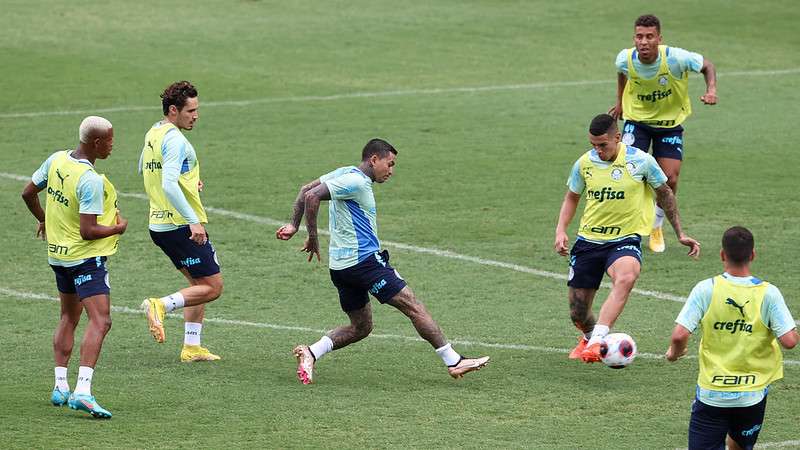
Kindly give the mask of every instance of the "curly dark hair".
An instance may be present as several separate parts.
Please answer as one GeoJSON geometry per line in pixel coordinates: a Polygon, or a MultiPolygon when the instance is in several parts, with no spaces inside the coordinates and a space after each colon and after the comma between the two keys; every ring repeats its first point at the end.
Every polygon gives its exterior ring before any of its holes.
{"type": "Polygon", "coordinates": [[[170,105],[175,105],[178,110],[182,110],[185,105],[188,98],[194,98],[198,96],[198,92],[191,82],[183,80],[173,83],[166,88],[161,95],[162,103],[162,107],[164,115],[168,114],[170,105]]]}
{"type": "Polygon", "coordinates": [[[660,21],[655,15],[647,14],[648,15],[643,15],[637,18],[635,22],[635,27],[639,26],[646,27],[655,27],[660,35],[660,21]]]}

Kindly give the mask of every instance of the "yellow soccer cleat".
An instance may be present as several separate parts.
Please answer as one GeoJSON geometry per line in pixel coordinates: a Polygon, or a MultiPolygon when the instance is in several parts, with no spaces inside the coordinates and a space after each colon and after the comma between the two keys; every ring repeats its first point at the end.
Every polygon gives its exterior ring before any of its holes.
{"type": "Polygon", "coordinates": [[[150,332],[154,339],[159,343],[165,342],[165,333],[163,325],[163,321],[165,317],[165,309],[163,304],[159,298],[146,298],[141,305],[141,307],[145,313],[147,319],[150,332]]]}
{"type": "Polygon", "coordinates": [[[220,360],[221,357],[212,353],[206,348],[199,345],[183,345],[183,347],[180,356],[181,362],[213,361],[220,360]]]}
{"type": "Polygon", "coordinates": [[[663,232],[661,227],[652,229],[649,239],[649,246],[650,250],[656,253],[660,253],[665,251],[665,244],[663,232]]]}

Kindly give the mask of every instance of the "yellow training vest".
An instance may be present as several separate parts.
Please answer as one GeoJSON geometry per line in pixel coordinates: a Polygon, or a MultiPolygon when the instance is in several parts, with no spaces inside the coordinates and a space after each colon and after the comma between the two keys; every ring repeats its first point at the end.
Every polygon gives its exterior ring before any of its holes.
{"type": "Polygon", "coordinates": [[[578,236],[595,241],[607,241],[634,234],[645,236],[650,234],[654,217],[654,197],[652,188],[644,180],[638,181],[631,175],[626,161],[627,145],[619,143],[617,158],[606,168],[598,168],[589,160],[590,150],[579,159],[581,175],[585,182],[585,205],[578,231],[578,236]]]}
{"type": "MultiPolygon", "coordinates": [[[[184,225],[188,223],[184,217],[179,214],[166,197],[162,185],[162,170],[163,158],[161,150],[163,141],[167,132],[178,128],[170,122],[157,124],[149,130],[145,137],[145,144],[143,149],[142,168],[145,189],[150,201],[149,224],[163,224],[184,225]]],[[[207,223],[207,216],[199,196],[198,184],[200,180],[200,166],[198,160],[195,167],[185,173],[181,174],[178,181],[181,189],[189,204],[196,213],[200,223],[207,223]]]]}
{"type": "Polygon", "coordinates": [[[705,389],[721,391],[757,391],[766,388],[771,382],[783,378],[783,361],[782,354],[774,335],[761,316],[761,308],[769,283],[763,281],[758,284],[744,286],[732,283],[721,276],[716,276],[714,280],[711,303],[701,321],[702,327],[702,336],[699,348],[699,368],[698,385],[705,389]]]}
{"type": "Polygon", "coordinates": [[[666,128],[679,126],[691,113],[691,105],[688,93],[688,72],[684,72],[681,78],[675,78],[672,74],[667,63],[666,46],[659,44],[660,64],[657,75],[651,79],[641,78],[635,69],[632,59],[634,48],[629,49],[627,61],[628,78],[622,97],[622,102],[624,118],[658,128],[666,128]]]}
{"type": "MultiPolygon", "coordinates": [[[[80,210],[77,192],[78,181],[86,171],[95,171],[92,167],[84,163],[78,162],[68,156],[68,151],[62,151],[52,160],[48,173],[45,224],[48,243],[48,256],[59,259],[71,261],[100,256],[108,256],[117,252],[119,234],[96,240],[84,240],[80,234],[80,210]]],[[[104,185],[103,213],[97,217],[97,223],[106,226],[112,226],[116,223],[117,203],[117,195],[114,187],[104,175],[101,175],[104,185]]]]}

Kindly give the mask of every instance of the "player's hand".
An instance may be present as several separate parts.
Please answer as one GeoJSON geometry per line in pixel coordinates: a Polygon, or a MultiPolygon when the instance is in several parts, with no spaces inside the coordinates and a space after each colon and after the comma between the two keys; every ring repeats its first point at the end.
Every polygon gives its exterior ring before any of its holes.
{"type": "Polygon", "coordinates": [[[194,241],[197,245],[204,245],[207,241],[207,234],[204,227],[200,222],[196,224],[190,224],[189,226],[191,233],[190,240],[194,241]]]}
{"type": "Polygon", "coordinates": [[[619,120],[622,116],[623,112],[623,109],[621,103],[618,103],[609,109],[608,114],[612,116],[615,120],[619,120]]]}
{"type": "Polygon", "coordinates": [[[709,91],[700,97],[700,99],[704,104],[709,105],[714,105],[716,104],[718,99],[715,91],[709,91]]]}
{"type": "Polygon", "coordinates": [[[689,256],[695,259],[699,258],[700,252],[700,243],[696,240],[692,238],[685,235],[681,235],[677,238],[681,244],[690,248],[688,255],[689,256]]]}
{"type": "Polygon", "coordinates": [[[683,352],[679,354],[676,354],[672,345],[671,344],[665,355],[666,359],[671,362],[677,361],[680,358],[686,355],[688,351],[688,347],[684,348],[683,352]]]}
{"type": "Polygon", "coordinates": [[[120,215],[119,211],[117,211],[115,219],[117,231],[116,235],[117,234],[122,234],[126,231],[128,223],[128,220],[124,218],[120,215]]]}
{"type": "Polygon", "coordinates": [[[42,239],[40,240],[45,240],[47,239],[46,234],[46,227],[45,222],[39,222],[38,225],[36,233],[36,237],[42,239]]]}
{"type": "Polygon", "coordinates": [[[298,229],[291,224],[285,224],[279,228],[276,232],[276,238],[280,240],[289,240],[297,233],[298,229]]]}
{"type": "Polygon", "coordinates": [[[308,253],[308,262],[312,261],[314,255],[316,255],[318,261],[321,261],[318,238],[315,236],[309,236],[306,240],[303,247],[302,246],[301,251],[308,253]]]}
{"type": "Polygon", "coordinates": [[[204,185],[203,181],[201,180],[199,180],[198,183],[198,191],[201,192],[203,191],[204,185]]]}
{"type": "Polygon", "coordinates": [[[554,245],[554,249],[559,255],[563,256],[567,256],[568,254],[569,236],[564,232],[557,232],[554,245]]]}

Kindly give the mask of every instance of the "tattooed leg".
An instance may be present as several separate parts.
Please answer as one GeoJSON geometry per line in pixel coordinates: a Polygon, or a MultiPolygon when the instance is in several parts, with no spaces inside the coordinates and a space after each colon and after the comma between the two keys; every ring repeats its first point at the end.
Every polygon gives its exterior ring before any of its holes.
{"type": "Polygon", "coordinates": [[[569,295],[570,317],[575,326],[583,333],[591,333],[594,328],[596,321],[591,309],[594,297],[597,291],[596,289],[584,288],[575,288],[569,287],[569,295]]]}
{"type": "Polygon", "coordinates": [[[406,286],[396,295],[386,303],[393,306],[399,310],[409,318],[420,336],[432,345],[435,350],[448,344],[439,326],[433,319],[423,304],[417,300],[410,287],[406,286]]]}
{"type": "Polygon", "coordinates": [[[358,310],[346,312],[351,321],[350,325],[342,326],[330,331],[327,335],[333,342],[333,349],[339,349],[361,340],[369,335],[373,327],[371,306],[368,302],[364,307],[358,310]]]}

